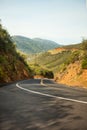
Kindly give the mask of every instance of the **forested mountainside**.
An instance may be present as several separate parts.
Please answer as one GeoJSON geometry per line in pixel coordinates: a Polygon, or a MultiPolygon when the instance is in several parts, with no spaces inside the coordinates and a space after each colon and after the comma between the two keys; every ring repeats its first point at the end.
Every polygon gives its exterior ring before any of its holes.
{"type": "Polygon", "coordinates": [[[74,45],[65,46],[51,50],[47,52],[41,54],[37,56],[33,59],[29,61],[32,67],[32,65],[38,65],[47,69],[53,72],[54,73],[54,77],[55,81],[56,81],[60,83],[66,84],[70,86],[80,86],[87,87],[87,40],[83,40],[82,43],[74,45]]]}
{"type": "Polygon", "coordinates": [[[30,78],[31,74],[31,70],[30,69],[27,65],[24,60],[16,51],[15,45],[13,43],[11,37],[7,31],[7,30],[3,28],[2,24],[0,24],[0,85],[1,83],[10,82],[23,79],[30,78]]]}
{"type": "Polygon", "coordinates": [[[32,53],[36,53],[45,52],[51,49],[53,49],[60,46],[60,45],[53,41],[43,39],[37,38],[32,39],[22,36],[12,36],[12,38],[16,45],[19,50],[23,52],[28,54],[32,53]]]}

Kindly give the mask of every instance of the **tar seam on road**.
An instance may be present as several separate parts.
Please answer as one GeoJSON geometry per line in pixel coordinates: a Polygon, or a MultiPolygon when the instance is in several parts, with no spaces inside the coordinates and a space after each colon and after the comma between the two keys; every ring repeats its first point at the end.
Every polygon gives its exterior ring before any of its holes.
{"type": "Polygon", "coordinates": [[[56,96],[52,95],[39,92],[30,90],[22,87],[20,85],[19,86],[17,82],[16,87],[19,87],[17,88],[21,89],[28,92],[40,95],[49,97],[53,98],[57,98],[63,100],[75,102],[85,104],[87,104],[87,102],[85,101],[78,100],[67,98],[56,96]]]}

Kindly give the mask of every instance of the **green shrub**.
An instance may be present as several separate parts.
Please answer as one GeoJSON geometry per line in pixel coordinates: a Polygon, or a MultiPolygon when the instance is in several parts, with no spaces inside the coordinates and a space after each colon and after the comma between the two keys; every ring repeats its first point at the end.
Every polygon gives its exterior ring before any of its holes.
{"type": "Polygon", "coordinates": [[[82,69],[87,69],[87,59],[83,59],[82,62],[82,69]]]}
{"type": "Polygon", "coordinates": [[[65,64],[68,65],[71,63],[75,63],[74,62],[79,60],[80,56],[80,55],[79,51],[75,51],[71,53],[67,59],[66,58],[65,64]]]}
{"type": "Polygon", "coordinates": [[[45,69],[38,64],[33,64],[29,67],[31,67],[34,74],[35,75],[39,75],[43,76],[47,78],[53,78],[54,76],[53,72],[46,69],[45,69]]]}
{"type": "Polygon", "coordinates": [[[38,67],[35,71],[35,75],[43,75],[43,71],[39,68],[38,67]]]}
{"type": "Polygon", "coordinates": [[[1,67],[0,68],[0,78],[2,78],[4,74],[4,73],[1,67]]]}
{"type": "Polygon", "coordinates": [[[64,63],[59,66],[59,71],[62,72],[66,70],[66,63],[65,65],[64,63]]]}
{"type": "Polygon", "coordinates": [[[87,40],[85,39],[83,39],[82,44],[82,48],[81,46],[82,50],[87,50],[87,40]]]}
{"type": "Polygon", "coordinates": [[[46,71],[45,75],[43,76],[49,78],[54,78],[54,75],[52,71],[46,71]]]}
{"type": "Polygon", "coordinates": [[[0,55],[0,63],[2,64],[6,64],[7,62],[6,58],[4,56],[0,55]]]}

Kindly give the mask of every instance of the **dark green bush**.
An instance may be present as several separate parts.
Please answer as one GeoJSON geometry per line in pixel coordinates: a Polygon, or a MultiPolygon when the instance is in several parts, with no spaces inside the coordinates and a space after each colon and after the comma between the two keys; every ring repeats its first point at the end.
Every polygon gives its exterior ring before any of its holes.
{"type": "Polygon", "coordinates": [[[0,63],[6,64],[7,62],[7,60],[4,56],[0,55],[0,63]]]}
{"type": "Polygon", "coordinates": [[[82,50],[87,50],[87,40],[85,39],[83,39],[82,44],[82,48],[81,46],[82,50]]]}
{"type": "Polygon", "coordinates": [[[46,69],[42,67],[38,64],[34,64],[29,67],[31,67],[34,74],[35,75],[39,75],[43,76],[47,78],[53,78],[54,76],[53,72],[46,69]]]}
{"type": "Polygon", "coordinates": [[[2,67],[0,67],[0,80],[3,78],[4,74],[2,67]]]}
{"type": "Polygon", "coordinates": [[[54,75],[52,71],[46,71],[45,75],[43,76],[49,78],[54,78],[54,75]]]}
{"type": "Polygon", "coordinates": [[[83,59],[82,62],[82,69],[87,69],[87,59],[83,59]]]}

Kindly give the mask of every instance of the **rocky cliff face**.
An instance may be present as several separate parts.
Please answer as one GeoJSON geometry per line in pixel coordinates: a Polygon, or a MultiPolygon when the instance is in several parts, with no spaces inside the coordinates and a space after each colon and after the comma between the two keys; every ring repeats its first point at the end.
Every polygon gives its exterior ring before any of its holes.
{"type": "Polygon", "coordinates": [[[7,53],[3,53],[5,54],[0,54],[0,83],[10,82],[18,80],[27,79],[31,77],[31,71],[26,65],[23,61],[20,60],[20,58],[16,57],[9,53],[10,54],[7,53]]]}
{"type": "Polygon", "coordinates": [[[77,62],[73,63],[66,67],[68,68],[63,72],[61,73],[57,73],[55,76],[55,80],[60,83],[65,84],[69,86],[74,86],[87,87],[87,69],[82,70],[84,69],[81,68],[81,64],[78,60],[77,62]]]}

